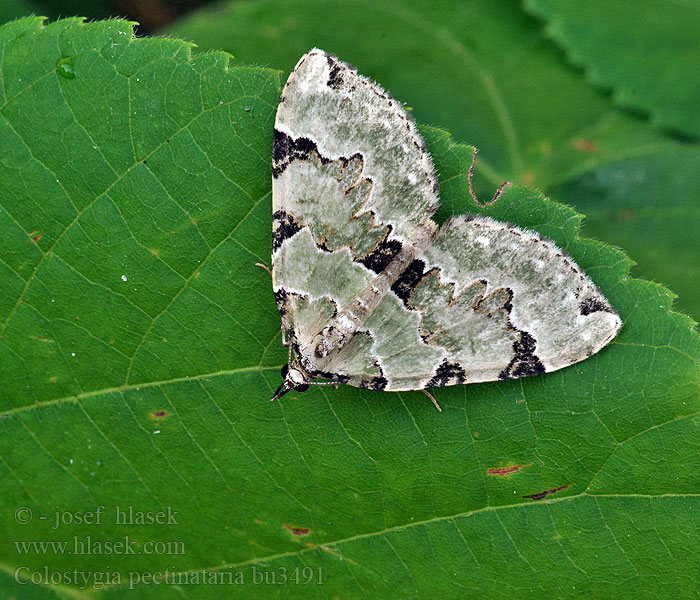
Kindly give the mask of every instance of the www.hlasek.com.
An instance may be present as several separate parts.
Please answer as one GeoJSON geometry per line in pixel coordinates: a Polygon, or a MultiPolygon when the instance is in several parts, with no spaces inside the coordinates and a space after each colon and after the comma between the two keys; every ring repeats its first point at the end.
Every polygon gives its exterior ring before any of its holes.
{"type": "Polygon", "coordinates": [[[20,540],[14,541],[16,553],[20,555],[155,555],[186,555],[185,542],[176,540],[148,540],[142,543],[138,543],[126,535],[113,540],[105,540],[95,539],[90,535],[84,536],[73,536],[71,540],[20,540]]]}
{"type": "Polygon", "coordinates": [[[162,572],[132,571],[123,574],[108,567],[103,571],[85,571],[77,569],[70,571],[51,571],[48,566],[36,569],[26,566],[20,566],[14,570],[14,580],[21,585],[33,584],[40,585],[59,585],[77,587],[82,590],[90,588],[100,590],[108,586],[127,586],[130,590],[142,585],[197,585],[201,586],[216,585],[324,585],[322,567],[300,566],[289,569],[283,566],[272,569],[253,566],[245,570],[235,570],[231,567],[214,570],[203,569],[190,571],[167,570],[162,572]]]}

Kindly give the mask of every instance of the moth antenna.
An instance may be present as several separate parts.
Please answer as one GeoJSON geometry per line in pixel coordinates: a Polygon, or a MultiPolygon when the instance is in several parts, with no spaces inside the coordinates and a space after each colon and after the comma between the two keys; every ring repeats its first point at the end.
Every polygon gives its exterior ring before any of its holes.
{"type": "Polygon", "coordinates": [[[286,381],[283,381],[270,399],[270,401],[273,401],[278,399],[283,396],[290,391],[292,389],[287,386],[286,381]]]}
{"type": "Polygon", "coordinates": [[[421,389],[420,391],[424,393],[432,402],[439,412],[443,412],[440,406],[434,396],[425,389],[421,389]]]}

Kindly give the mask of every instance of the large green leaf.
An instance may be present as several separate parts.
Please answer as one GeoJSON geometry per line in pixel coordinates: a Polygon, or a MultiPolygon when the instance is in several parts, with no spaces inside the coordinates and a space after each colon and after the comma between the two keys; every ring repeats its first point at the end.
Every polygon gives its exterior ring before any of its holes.
{"type": "Polygon", "coordinates": [[[573,597],[662,597],[672,585],[679,596],[696,594],[700,461],[698,432],[700,339],[687,318],[670,311],[672,294],[660,286],[626,277],[629,261],[620,251],[576,236],[581,216],[527,188],[513,187],[483,212],[469,198],[465,173],[473,149],[454,144],[441,129],[422,129],[441,175],[443,212],[480,211],[542,232],[567,249],[601,287],[626,321],[620,336],[598,355],[560,372],[523,380],[456,387],[435,391],[444,411],[440,415],[420,393],[380,393],[347,388],[292,394],[273,404],[267,402],[285,358],[268,274],[253,263],[270,261],[270,137],[280,88],[279,72],[230,64],[221,52],[193,56],[187,43],[165,39],[133,39],[129,24],[119,21],[85,24],[73,18],[44,27],[37,18],[0,27],[0,138],[4,152],[0,164],[0,365],[0,515],[0,589],[6,597],[218,598],[225,594],[249,598],[573,597]],[[117,507],[123,511],[174,511],[175,525],[115,523],[117,507]],[[26,546],[27,541],[66,541],[70,548],[26,546]],[[135,554],[105,550],[127,537],[135,554]],[[282,568],[291,577],[296,566],[313,568],[281,586],[282,568]],[[77,521],[103,505],[100,524],[77,521]],[[89,538],[93,546],[78,556],[72,550],[89,538]],[[160,583],[164,571],[181,575],[160,583]],[[56,511],[66,523],[53,528],[56,511]]]}
{"type": "MultiPolygon", "coordinates": [[[[241,64],[262,64],[289,71],[303,53],[315,45],[334,52],[386,86],[397,97],[411,105],[418,120],[448,128],[458,140],[471,143],[480,149],[476,184],[485,194],[505,180],[537,187],[584,212],[607,214],[624,210],[629,218],[615,220],[613,230],[606,218],[588,220],[586,233],[612,244],[624,246],[638,263],[636,274],[664,283],[681,294],[678,307],[700,319],[700,263],[686,258],[700,254],[700,239],[686,224],[700,222],[700,204],[696,191],[700,173],[700,145],[685,146],[659,133],[640,119],[616,110],[611,100],[590,87],[581,74],[572,70],[554,46],[541,36],[541,25],[524,15],[516,1],[410,0],[355,0],[339,3],[334,0],[240,0],[197,14],[177,25],[171,32],[196,42],[202,49],[219,48],[231,52],[241,64]],[[630,177],[645,191],[635,199],[636,211],[624,206],[624,197],[609,208],[607,203],[618,180],[608,177],[614,169],[630,177]],[[576,184],[591,192],[588,180],[608,181],[598,195],[567,194],[576,184]],[[668,157],[678,153],[695,156],[678,169],[671,166],[668,157]],[[668,209],[666,182],[674,189],[673,206],[681,210],[668,209]],[[669,172],[658,173],[653,164],[669,164],[669,172]],[[657,245],[664,247],[664,253],[654,252],[657,245]],[[643,226],[647,234],[638,236],[643,226]]],[[[664,48],[657,48],[659,59],[664,55],[664,48]]]]}
{"type": "Polygon", "coordinates": [[[700,137],[700,104],[698,97],[700,86],[700,3],[677,0],[661,3],[651,0],[637,0],[633,2],[608,2],[601,0],[574,3],[563,0],[524,0],[525,6],[535,14],[546,19],[548,34],[564,47],[573,61],[583,66],[594,83],[613,89],[616,102],[629,107],[649,112],[656,125],[673,129],[687,136],[700,137]]]}

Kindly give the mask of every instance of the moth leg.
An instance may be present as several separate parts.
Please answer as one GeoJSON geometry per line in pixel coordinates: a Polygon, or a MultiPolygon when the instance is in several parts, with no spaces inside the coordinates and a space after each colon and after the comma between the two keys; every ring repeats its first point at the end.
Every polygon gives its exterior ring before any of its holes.
{"type": "Polygon", "coordinates": [[[272,272],[270,268],[264,264],[255,262],[254,265],[264,269],[266,271],[267,271],[270,276],[272,276],[272,272]]]}
{"type": "Polygon", "coordinates": [[[443,412],[440,406],[437,401],[432,394],[431,394],[425,389],[419,390],[424,393],[432,402],[439,412],[443,412]]]}
{"type": "Polygon", "coordinates": [[[291,360],[291,347],[289,343],[289,339],[287,337],[287,332],[284,326],[285,325],[281,325],[281,334],[282,342],[283,346],[290,346],[290,362],[291,360]]]}

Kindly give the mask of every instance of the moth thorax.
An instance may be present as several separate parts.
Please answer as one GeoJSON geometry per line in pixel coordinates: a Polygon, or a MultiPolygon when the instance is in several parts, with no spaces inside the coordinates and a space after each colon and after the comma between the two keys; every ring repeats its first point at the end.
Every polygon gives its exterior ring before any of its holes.
{"type": "Polygon", "coordinates": [[[346,336],[340,331],[332,326],[330,326],[323,330],[314,340],[314,353],[317,358],[324,358],[333,350],[341,345],[346,336]]]}
{"type": "Polygon", "coordinates": [[[308,373],[316,370],[316,365],[313,361],[310,356],[300,355],[297,357],[297,361],[300,367],[301,368],[297,370],[302,370],[308,373]]]}
{"type": "Polygon", "coordinates": [[[340,313],[331,324],[326,327],[321,333],[316,336],[312,343],[314,349],[314,353],[317,358],[321,358],[325,357],[332,351],[343,346],[346,342],[355,332],[360,321],[359,317],[350,310],[347,310],[340,313]]]}

